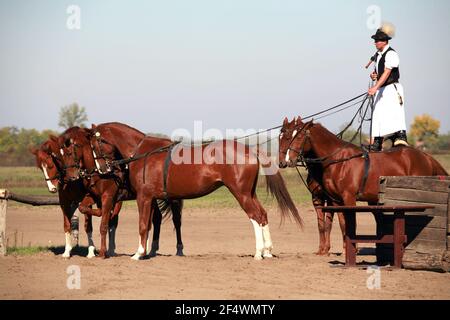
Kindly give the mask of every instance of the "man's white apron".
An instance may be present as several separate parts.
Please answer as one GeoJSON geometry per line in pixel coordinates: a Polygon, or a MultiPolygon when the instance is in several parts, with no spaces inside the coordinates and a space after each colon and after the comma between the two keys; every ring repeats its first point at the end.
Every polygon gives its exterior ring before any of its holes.
{"type": "Polygon", "coordinates": [[[385,136],[401,130],[406,130],[405,109],[405,103],[403,87],[400,83],[396,83],[397,91],[393,84],[380,88],[377,92],[374,99],[374,110],[372,118],[372,137],[378,137],[385,136]],[[400,105],[398,94],[402,97],[403,105],[400,105]]]}

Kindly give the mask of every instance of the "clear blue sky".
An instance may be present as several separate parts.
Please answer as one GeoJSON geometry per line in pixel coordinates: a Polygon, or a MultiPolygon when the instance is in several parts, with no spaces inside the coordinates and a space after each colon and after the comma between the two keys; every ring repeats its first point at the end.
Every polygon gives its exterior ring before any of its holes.
{"type": "MultiPolygon", "coordinates": [[[[368,71],[362,67],[375,51],[370,35],[375,31],[367,28],[367,7],[372,4],[380,5],[382,18],[397,25],[397,34],[391,43],[401,57],[401,81],[405,88],[408,127],[415,115],[428,113],[441,121],[441,132],[450,131],[449,107],[450,1],[372,1],[222,0],[176,0],[158,1],[72,0],[8,1],[0,0],[0,125],[42,129],[46,128],[57,129],[58,113],[61,106],[74,102],[86,107],[90,122],[122,121],[147,132],[171,133],[176,127],[192,130],[194,120],[204,120],[204,128],[265,128],[280,124],[284,116],[306,115],[364,92],[368,84],[368,71]],[[81,7],[81,30],[66,29],[67,8],[71,3],[81,7]]],[[[321,121],[334,131],[350,117],[350,112],[321,121]]]]}

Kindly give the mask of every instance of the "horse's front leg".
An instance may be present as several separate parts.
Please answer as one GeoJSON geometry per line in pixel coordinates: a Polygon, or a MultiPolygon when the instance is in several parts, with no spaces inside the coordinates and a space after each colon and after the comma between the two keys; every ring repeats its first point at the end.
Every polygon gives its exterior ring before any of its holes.
{"type": "Polygon", "coordinates": [[[153,198],[147,195],[144,197],[139,195],[137,200],[139,213],[139,245],[136,253],[130,258],[134,260],[139,260],[143,258],[147,250],[149,238],[149,229],[151,228],[152,216],[154,211],[153,202],[153,198]]]}
{"type": "Polygon", "coordinates": [[[65,250],[62,256],[64,258],[70,258],[72,249],[71,225],[71,219],[76,209],[76,206],[72,205],[72,203],[61,203],[61,208],[63,212],[63,223],[65,235],[65,250]]]}
{"type": "Polygon", "coordinates": [[[122,207],[122,202],[115,202],[112,214],[110,218],[108,232],[109,238],[109,242],[108,249],[107,253],[109,257],[112,257],[116,255],[115,251],[116,247],[115,236],[116,238],[116,230],[118,225],[119,217],[118,215],[122,207]]]}
{"type": "Polygon", "coordinates": [[[92,206],[95,202],[93,198],[91,196],[87,195],[86,195],[78,207],[79,211],[84,214],[85,223],[84,226],[88,241],[88,253],[87,258],[90,258],[95,257],[95,246],[93,240],[92,233],[93,229],[92,224],[92,206]]]}
{"type": "Polygon", "coordinates": [[[106,258],[106,253],[107,249],[106,242],[106,236],[107,236],[110,219],[112,207],[113,207],[113,199],[110,195],[106,194],[108,195],[103,195],[101,201],[101,206],[102,214],[100,227],[101,243],[99,254],[100,259],[101,258],[106,258]]]}

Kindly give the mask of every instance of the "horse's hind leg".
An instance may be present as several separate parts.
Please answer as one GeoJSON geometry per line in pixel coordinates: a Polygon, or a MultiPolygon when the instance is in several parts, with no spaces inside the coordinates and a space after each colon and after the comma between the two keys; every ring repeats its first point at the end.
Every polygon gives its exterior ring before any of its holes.
{"type": "Polygon", "coordinates": [[[154,227],[153,234],[153,238],[151,246],[151,251],[149,252],[149,256],[154,258],[157,254],[158,249],[159,251],[159,246],[160,230],[162,218],[162,214],[158,206],[156,201],[153,205],[154,207],[154,212],[152,220],[153,226],[154,227]]]}
{"type": "Polygon", "coordinates": [[[263,207],[259,201],[256,196],[256,194],[254,194],[253,200],[258,207],[262,216],[263,224],[262,228],[263,234],[264,246],[263,257],[266,258],[272,258],[273,243],[271,237],[266,210],[263,207]]]}
{"type": "Polygon", "coordinates": [[[254,256],[255,260],[261,260],[263,257],[264,243],[263,228],[263,224],[267,226],[267,218],[265,222],[258,206],[254,200],[251,192],[241,193],[231,187],[228,187],[231,192],[237,200],[243,209],[247,214],[254,228],[256,244],[256,252],[254,256]]]}
{"type": "Polygon", "coordinates": [[[184,256],[183,251],[183,246],[181,232],[181,224],[182,200],[176,200],[171,202],[172,218],[175,229],[176,229],[177,244],[176,248],[177,248],[176,256],[184,256]]]}
{"type": "Polygon", "coordinates": [[[322,209],[318,209],[317,207],[319,206],[323,206],[325,204],[319,198],[313,197],[312,201],[317,217],[318,228],[319,234],[319,247],[317,253],[316,251],[316,255],[321,255],[326,254],[325,249],[326,244],[325,237],[325,231],[326,233],[325,224],[325,215],[322,209]]]}
{"type": "Polygon", "coordinates": [[[342,212],[338,212],[338,218],[341,231],[342,235],[343,243],[343,252],[345,252],[346,245],[345,238],[346,229],[345,220],[344,214],[342,212]]]}

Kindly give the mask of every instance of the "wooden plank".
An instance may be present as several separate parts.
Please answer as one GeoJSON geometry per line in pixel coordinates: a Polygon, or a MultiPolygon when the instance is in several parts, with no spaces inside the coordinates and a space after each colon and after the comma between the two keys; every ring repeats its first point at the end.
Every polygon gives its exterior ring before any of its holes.
{"type": "Polygon", "coordinates": [[[422,253],[433,252],[439,251],[446,250],[446,241],[431,240],[425,239],[417,239],[411,243],[406,247],[407,249],[422,253]]]}
{"type": "Polygon", "coordinates": [[[448,192],[438,192],[421,190],[398,188],[393,188],[387,187],[385,191],[385,198],[396,199],[406,201],[404,200],[418,203],[422,203],[443,204],[448,205],[448,192]]]}
{"type": "Polygon", "coordinates": [[[59,198],[56,196],[31,196],[21,195],[15,194],[11,192],[7,192],[4,196],[4,198],[18,202],[28,204],[35,206],[50,205],[59,205],[59,198]]]}
{"type": "Polygon", "coordinates": [[[447,234],[445,229],[424,227],[426,228],[419,227],[415,227],[411,226],[408,229],[408,233],[413,233],[417,232],[418,233],[416,239],[432,240],[443,241],[441,242],[446,242],[446,240],[447,234]]]}
{"type": "MultiPolygon", "coordinates": [[[[432,209],[429,209],[425,210],[424,215],[437,216],[441,216],[445,217],[447,214],[447,209],[448,209],[446,204],[436,204],[423,202],[422,204],[429,204],[434,206],[436,208],[432,209]]],[[[417,205],[417,202],[401,200],[387,198],[386,200],[385,198],[385,205],[417,205]]],[[[408,216],[411,213],[407,213],[408,216]]]]}
{"type": "Polygon", "coordinates": [[[444,261],[444,257],[443,252],[437,253],[426,253],[426,254],[414,252],[405,252],[403,260],[403,266],[408,269],[423,270],[444,271],[444,272],[448,271],[448,264],[444,261]]]}
{"type": "Polygon", "coordinates": [[[385,192],[385,187],[396,188],[403,188],[412,189],[433,191],[442,192],[448,192],[450,184],[450,177],[444,177],[444,180],[440,180],[437,176],[424,177],[404,176],[391,176],[389,177],[380,177],[380,192],[385,192]]]}
{"type": "Polygon", "coordinates": [[[0,256],[2,256],[6,255],[7,248],[6,247],[6,222],[7,204],[7,200],[3,198],[5,198],[7,192],[3,189],[0,189],[0,256]]]}

